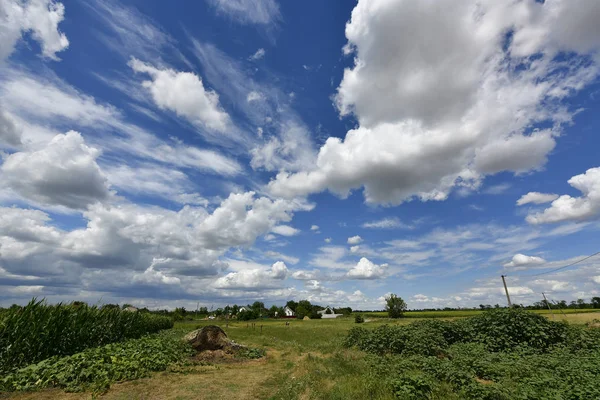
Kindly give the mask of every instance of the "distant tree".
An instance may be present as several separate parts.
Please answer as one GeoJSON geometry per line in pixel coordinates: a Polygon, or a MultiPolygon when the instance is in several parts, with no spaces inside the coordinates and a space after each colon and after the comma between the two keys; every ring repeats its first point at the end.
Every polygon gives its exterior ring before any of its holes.
{"type": "Polygon", "coordinates": [[[127,307],[132,307],[132,305],[127,303],[126,303],[124,304],[123,304],[121,308],[124,309],[129,308],[127,307]]]}
{"type": "Polygon", "coordinates": [[[583,299],[577,299],[577,307],[580,308],[585,308],[585,300],[583,299]]]}
{"type": "Polygon", "coordinates": [[[283,314],[283,310],[282,308],[275,305],[273,305],[268,311],[268,316],[272,318],[279,317],[281,317],[283,314]]]}
{"type": "Polygon", "coordinates": [[[352,314],[352,308],[348,307],[344,307],[340,308],[334,308],[334,313],[339,314],[343,314],[341,315],[347,316],[352,314]]]}
{"type": "Polygon", "coordinates": [[[121,307],[117,304],[105,304],[101,307],[104,309],[118,309],[121,307]]]}
{"type": "Polygon", "coordinates": [[[184,308],[186,307],[177,307],[179,308],[175,308],[174,312],[177,314],[182,315],[180,316],[185,317],[187,312],[188,311],[184,308]]]}
{"type": "Polygon", "coordinates": [[[251,306],[252,310],[256,312],[258,315],[259,316],[262,314],[265,307],[264,308],[264,303],[259,301],[255,301],[251,306]]]}
{"type": "Polygon", "coordinates": [[[385,298],[386,302],[386,306],[385,308],[390,318],[398,318],[402,317],[407,308],[407,306],[404,300],[395,294],[391,294],[385,298]]]}
{"type": "Polygon", "coordinates": [[[571,301],[569,305],[569,308],[577,308],[577,302],[575,301],[571,301]]]}
{"type": "Polygon", "coordinates": [[[595,308],[600,308],[600,297],[594,297],[591,299],[592,307],[595,308]]]}
{"type": "Polygon", "coordinates": [[[237,304],[234,304],[232,307],[232,313],[233,315],[237,315],[239,311],[239,307],[240,308],[237,304]]]}
{"type": "Polygon", "coordinates": [[[327,314],[333,314],[333,311],[329,308],[327,308],[325,312],[327,314]]]}
{"type": "Polygon", "coordinates": [[[362,315],[361,314],[357,314],[355,317],[355,323],[364,323],[364,319],[362,315]]]}
{"type": "Polygon", "coordinates": [[[305,305],[298,305],[296,309],[296,316],[298,319],[302,319],[306,316],[310,316],[311,312],[311,309],[306,307],[305,305]]]}
{"type": "Polygon", "coordinates": [[[238,320],[245,321],[259,318],[259,313],[252,309],[246,309],[246,310],[238,312],[237,316],[238,320]]]}
{"type": "Polygon", "coordinates": [[[567,308],[568,306],[567,302],[565,300],[561,300],[556,304],[561,308],[567,308]]]}
{"type": "Polygon", "coordinates": [[[298,303],[298,307],[303,307],[307,310],[312,311],[313,307],[313,306],[310,301],[306,300],[300,300],[298,303]]]}

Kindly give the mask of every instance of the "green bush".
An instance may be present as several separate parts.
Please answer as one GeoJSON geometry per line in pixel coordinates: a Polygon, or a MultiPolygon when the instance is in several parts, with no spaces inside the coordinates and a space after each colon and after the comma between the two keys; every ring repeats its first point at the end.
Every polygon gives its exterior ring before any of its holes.
{"type": "Polygon", "coordinates": [[[571,400],[600,399],[600,329],[575,326],[554,322],[535,314],[521,310],[501,309],[487,312],[472,318],[451,322],[435,320],[420,321],[406,326],[381,326],[371,330],[360,327],[351,328],[343,343],[346,347],[355,347],[373,354],[370,358],[371,364],[367,373],[400,399],[441,398],[485,400],[540,399],[567,399],[571,400]]]}
{"type": "Polygon", "coordinates": [[[537,351],[547,351],[556,345],[566,345],[576,348],[597,348],[600,344],[600,332],[592,329],[583,330],[579,327],[571,327],[566,323],[550,321],[544,317],[537,314],[519,309],[499,309],[489,311],[473,317],[455,322],[436,320],[422,320],[406,326],[380,326],[371,331],[350,331],[344,343],[349,347],[355,346],[359,349],[378,354],[400,354],[443,355],[450,345],[460,342],[469,342],[482,343],[489,351],[507,351],[524,346],[537,351]]]}
{"type": "Polygon", "coordinates": [[[436,383],[427,375],[421,373],[419,374],[402,375],[391,381],[394,395],[398,398],[403,399],[413,399],[418,400],[428,398],[432,391],[436,383]]]}
{"type": "Polygon", "coordinates": [[[149,372],[165,370],[169,365],[183,360],[194,352],[190,347],[181,340],[179,335],[172,331],[165,331],[158,334],[146,336],[140,339],[133,339],[120,343],[115,343],[100,347],[87,349],[82,352],[69,356],[64,357],[54,356],[38,363],[20,369],[0,379],[0,391],[33,390],[49,387],[57,387],[72,391],[92,390],[96,392],[107,390],[111,383],[124,380],[135,379],[148,376],[149,372]]]}
{"type": "Polygon", "coordinates": [[[362,315],[361,314],[357,314],[355,317],[355,323],[364,323],[364,319],[362,315]]]}
{"type": "Polygon", "coordinates": [[[13,371],[23,366],[40,361],[53,356],[63,356],[77,353],[87,348],[100,346],[132,338],[138,338],[146,334],[173,327],[173,321],[168,317],[136,312],[124,311],[114,308],[100,308],[82,303],[48,305],[43,301],[33,299],[27,306],[20,308],[11,308],[0,322],[0,375],[13,371]]]}
{"type": "Polygon", "coordinates": [[[473,337],[467,337],[464,341],[469,340],[482,343],[491,351],[502,351],[523,345],[543,351],[554,345],[564,342],[567,336],[568,324],[563,322],[553,322],[538,314],[516,308],[494,309],[467,319],[462,322],[464,329],[473,337]]]}

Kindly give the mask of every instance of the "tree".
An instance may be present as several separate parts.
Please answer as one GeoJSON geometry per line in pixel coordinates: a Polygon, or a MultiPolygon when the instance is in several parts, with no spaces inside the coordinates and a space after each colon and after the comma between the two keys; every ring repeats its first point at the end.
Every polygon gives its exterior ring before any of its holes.
{"type": "Polygon", "coordinates": [[[282,308],[275,305],[273,305],[269,310],[268,312],[268,316],[272,318],[279,317],[281,317],[283,314],[283,310],[282,308]]]}
{"type": "Polygon", "coordinates": [[[257,311],[250,309],[246,309],[248,310],[240,311],[237,315],[238,320],[242,321],[246,321],[250,320],[259,318],[259,314],[257,311]]]}
{"type": "Polygon", "coordinates": [[[306,308],[306,306],[304,305],[298,305],[296,311],[296,315],[298,319],[302,319],[306,316],[310,316],[311,312],[311,309],[306,308]]]}
{"type": "Polygon", "coordinates": [[[585,308],[585,303],[584,299],[577,299],[577,304],[578,308],[585,308]]]}
{"type": "Polygon", "coordinates": [[[386,302],[386,306],[385,308],[390,318],[398,318],[402,317],[404,312],[407,308],[405,301],[401,298],[394,294],[391,294],[385,298],[386,302]]]}
{"type": "Polygon", "coordinates": [[[332,310],[329,308],[327,308],[325,312],[327,314],[333,314],[332,310]]]}
{"type": "Polygon", "coordinates": [[[600,297],[594,297],[591,299],[592,307],[595,308],[600,308],[600,297]]]}

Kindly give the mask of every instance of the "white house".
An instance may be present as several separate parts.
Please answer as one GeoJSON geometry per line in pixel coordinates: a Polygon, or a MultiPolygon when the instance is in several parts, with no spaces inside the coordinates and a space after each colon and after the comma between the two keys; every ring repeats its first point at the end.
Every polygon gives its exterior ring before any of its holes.
{"type": "Polygon", "coordinates": [[[287,317],[291,317],[295,316],[295,314],[293,310],[286,305],[283,310],[285,316],[287,317]]]}
{"type": "Polygon", "coordinates": [[[248,308],[243,306],[239,308],[238,311],[239,312],[248,311],[248,308]]]}
{"type": "Polygon", "coordinates": [[[341,316],[344,314],[335,314],[335,311],[329,306],[326,307],[326,308],[317,312],[317,313],[321,315],[323,319],[327,319],[336,318],[341,316]]]}

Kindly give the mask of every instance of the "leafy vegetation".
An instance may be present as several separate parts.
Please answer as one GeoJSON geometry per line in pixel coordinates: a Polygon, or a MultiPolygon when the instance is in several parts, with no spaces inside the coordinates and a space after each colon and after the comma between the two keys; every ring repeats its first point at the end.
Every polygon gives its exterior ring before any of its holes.
{"type": "Polygon", "coordinates": [[[355,317],[355,323],[364,323],[365,321],[364,322],[364,317],[360,314],[356,314],[355,317]]]}
{"type": "Polygon", "coordinates": [[[164,370],[171,364],[184,361],[188,356],[192,354],[193,350],[181,340],[181,334],[175,331],[165,331],[138,339],[133,339],[120,343],[113,343],[101,347],[89,348],[79,353],[67,357],[54,356],[38,363],[20,369],[0,379],[0,391],[33,390],[49,387],[59,387],[69,391],[77,391],[90,390],[96,392],[107,390],[111,383],[148,376],[150,372],[164,370]]]}
{"type": "Polygon", "coordinates": [[[519,309],[496,309],[474,317],[453,322],[438,320],[419,321],[406,326],[395,326],[383,325],[371,330],[360,327],[351,328],[344,342],[345,346],[358,348],[372,354],[370,372],[393,392],[396,397],[404,399],[437,398],[483,399],[582,399],[600,398],[600,330],[550,321],[542,316],[519,309]]]}
{"type": "Polygon", "coordinates": [[[170,329],[174,324],[168,317],[136,312],[125,311],[112,307],[99,308],[79,302],[68,304],[47,305],[44,301],[38,301],[34,299],[26,307],[13,307],[6,312],[0,322],[0,375],[13,371],[23,366],[41,361],[53,356],[63,356],[77,353],[87,348],[99,346],[132,338],[138,338],[149,333],[155,333],[163,329],[170,329]]]}
{"type": "Polygon", "coordinates": [[[394,294],[391,294],[385,298],[386,302],[385,308],[388,314],[389,318],[398,318],[402,317],[407,308],[407,305],[403,299],[394,294]]]}

